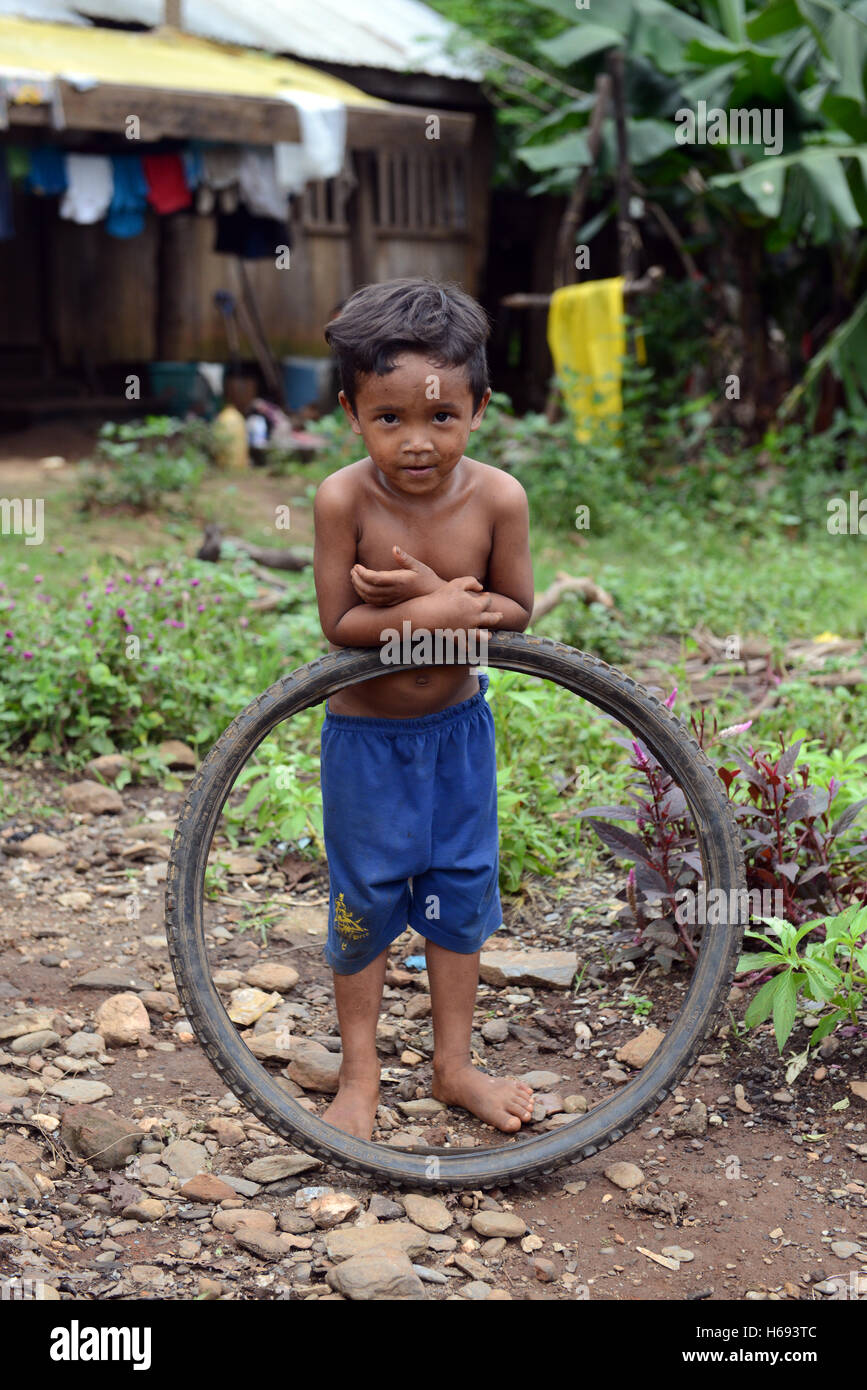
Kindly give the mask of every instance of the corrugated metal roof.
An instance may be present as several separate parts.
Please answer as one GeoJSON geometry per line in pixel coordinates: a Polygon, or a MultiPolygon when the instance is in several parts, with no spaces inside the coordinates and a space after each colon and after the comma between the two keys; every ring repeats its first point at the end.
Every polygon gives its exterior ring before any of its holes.
{"type": "MultiPolygon", "coordinates": [[[[446,52],[446,41],[455,31],[454,26],[420,0],[182,0],[183,29],[196,36],[291,55],[303,60],[475,80],[483,74],[468,52],[455,56],[446,52]]],[[[81,24],[81,16],[156,27],[163,22],[163,0],[74,0],[0,0],[0,14],[81,24]]]]}
{"type": "Polygon", "coordinates": [[[27,70],[53,77],[85,78],[103,82],[191,92],[203,92],[269,98],[297,91],[318,93],[355,106],[384,108],[388,105],[335,77],[294,60],[253,51],[238,51],[192,35],[166,30],[145,34],[91,26],[71,29],[65,25],[10,18],[0,22],[0,72],[27,70]]]}

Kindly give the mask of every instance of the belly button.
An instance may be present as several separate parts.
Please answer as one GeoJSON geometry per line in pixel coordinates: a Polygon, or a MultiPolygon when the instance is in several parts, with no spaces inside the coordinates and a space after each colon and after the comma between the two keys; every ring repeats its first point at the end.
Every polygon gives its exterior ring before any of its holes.
{"type": "Polygon", "coordinates": [[[430,678],[426,675],[419,675],[416,679],[416,683],[420,685],[425,685],[429,683],[430,678]]]}

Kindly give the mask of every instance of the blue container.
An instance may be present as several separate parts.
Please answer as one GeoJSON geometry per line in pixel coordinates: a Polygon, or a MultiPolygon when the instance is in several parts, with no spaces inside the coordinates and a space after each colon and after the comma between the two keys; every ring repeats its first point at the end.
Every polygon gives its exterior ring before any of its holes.
{"type": "Polygon", "coordinates": [[[330,358],[318,358],[294,356],[282,359],[284,390],[287,410],[299,410],[306,406],[316,404],[332,410],[337,404],[334,383],[334,364],[330,358]]]}
{"type": "Polygon", "coordinates": [[[167,414],[183,418],[188,412],[196,409],[200,411],[206,406],[211,394],[204,379],[200,376],[197,362],[153,362],[149,364],[150,393],[157,398],[167,414]]]}

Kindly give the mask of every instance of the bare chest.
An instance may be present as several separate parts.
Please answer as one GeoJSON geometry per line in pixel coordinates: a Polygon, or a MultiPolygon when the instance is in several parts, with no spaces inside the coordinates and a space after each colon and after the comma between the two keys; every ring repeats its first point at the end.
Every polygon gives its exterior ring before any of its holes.
{"type": "Polygon", "coordinates": [[[396,545],[433,569],[442,579],[449,580],[470,574],[484,583],[491,551],[492,531],[486,511],[474,500],[461,508],[425,515],[409,516],[405,513],[396,514],[375,506],[361,516],[357,560],[368,568],[389,570],[398,567],[392,549],[396,545]]]}

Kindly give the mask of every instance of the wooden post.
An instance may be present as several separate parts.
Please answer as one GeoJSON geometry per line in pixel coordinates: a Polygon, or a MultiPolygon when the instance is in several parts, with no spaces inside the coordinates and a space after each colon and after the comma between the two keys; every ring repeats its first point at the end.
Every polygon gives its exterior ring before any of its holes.
{"type": "Polygon", "coordinates": [[[178,30],[182,30],[182,19],[181,10],[182,0],[164,0],[164,5],[163,9],[164,17],[163,21],[165,26],[178,30]]]}
{"type": "MultiPolygon", "coordinates": [[[[374,173],[373,166],[375,155],[369,150],[354,151],[353,162],[357,182],[349,206],[351,270],[353,285],[353,291],[376,280],[376,258],[377,244],[374,208],[374,173]]],[[[380,162],[380,178],[384,168],[380,162]]]]}
{"type": "Polygon", "coordinates": [[[620,272],[626,281],[637,279],[637,264],[640,239],[635,225],[630,216],[630,201],[632,178],[629,157],[624,82],[624,62],[622,50],[615,50],[609,56],[608,65],[612,80],[618,151],[617,196],[618,208],[617,219],[620,256],[620,272]]]}
{"type": "Polygon", "coordinates": [[[596,101],[589,124],[587,141],[589,160],[578,176],[558,231],[554,273],[554,289],[576,282],[573,240],[580,221],[599,151],[603,122],[612,89],[612,77],[602,73],[597,75],[595,87],[596,101]]]}

